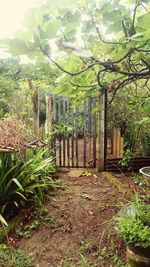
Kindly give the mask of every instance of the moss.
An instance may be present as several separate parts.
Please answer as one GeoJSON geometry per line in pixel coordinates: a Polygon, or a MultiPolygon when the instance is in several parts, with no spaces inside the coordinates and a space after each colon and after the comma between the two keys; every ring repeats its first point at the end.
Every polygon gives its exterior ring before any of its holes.
{"type": "Polygon", "coordinates": [[[102,172],[101,174],[106,178],[107,178],[109,182],[113,184],[113,185],[117,187],[118,191],[129,198],[129,199],[133,201],[135,200],[135,196],[130,190],[127,186],[118,179],[111,175],[110,173],[106,172],[102,172]]]}

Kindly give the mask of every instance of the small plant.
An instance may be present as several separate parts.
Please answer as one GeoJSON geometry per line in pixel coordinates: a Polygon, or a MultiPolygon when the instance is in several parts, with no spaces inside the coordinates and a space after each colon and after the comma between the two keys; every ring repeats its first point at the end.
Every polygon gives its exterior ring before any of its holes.
{"type": "Polygon", "coordinates": [[[115,254],[112,258],[112,261],[115,263],[115,267],[129,267],[129,265],[122,262],[122,260],[120,260],[120,258],[116,255],[115,254]]]}
{"type": "Polygon", "coordinates": [[[150,246],[150,231],[149,226],[145,226],[141,221],[142,220],[130,217],[125,217],[123,218],[119,218],[118,221],[118,230],[121,235],[123,238],[127,243],[128,244],[134,244],[136,248],[136,246],[146,248],[150,246]]]}
{"type": "Polygon", "coordinates": [[[0,266],[7,267],[33,267],[35,266],[32,261],[32,259],[30,259],[26,252],[21,250],[15,250],[13,249],[12,253],[13,259],[10,254],[9,249],[6,244],[0,244],[0,266]]]}
{"type": "Polygon", "coordinates": [[[123,157],[119,162],[119,164],[123,167],[128,166],[129,163],[133,155],[130,149],[127,149],[125,152],[124,156],[123,157]]]}
{"type": "Polygon", "coordinates": [[[14,211],[14,208],[22,207],[26,205],[27,201],[31,199],[35,194],[38,198],[41,203],[44,197],[44,194],[49,188],[54,189],[61,186],[60,184],[52,180],[51,175],[55,170],[55,166],[53,162],[53,158],[49,154],[48,148],[40,149],[32,151],[28,149],[24,158],[14,156],[13,154],[9,155],[5,155],[0,154],[0,215],[7,218],[9,213],[9,217],[12,216],[11,212],[7,212],[8,210],[14,211]]]}
{"type": "Polygon", "coordinates": [[[50,229],[54,229],[60,226],[60,223],[56,221],[52,214],[50,214],[47,208],[43,208],[39,209],[39,210],[35,212],[36,217],[40,222],[41,224],[50,229]]]}
{"type": "Polygon", "coordinates": [[[145,187],[146,185],[146,183],[144,179],[139,175],[133,175],[132,178],[135,183],[136,184],[137,184],[142,187],[145,187]]]}
{"type": "Polygon", "coordinates": [[[71,263],[69,259],[66,258],[61,260],[61,262],[56,266],[59,267],[80,267],[78,266],[83,267],[95,267],[95,265],[91,262],[84,256],[81,254],[80,255],[80,260],[76,263],[71,263]]]}
{"type": "Polygon", "coordinates": [[[134,245],[135,247],[139,247],[146,248],[150,246],[150,205],[145,204],[137,201],[136,203],[133,203],[129,206],[125,208],[117,219],[117,225],[118,231],[123,238],[126,242],[128,244],[134,245]]]}
{"type": "Polygon", "coordinates": [[[21,222],[17,228],[16,231],[16,236],[19,237],[23,237],[30,238],[33,234],[34,230],[35,230],[39,227],[40,223],[40,221],[36,220],[34,220],[31,224],[25,225],[21,222]]]}
{"type": "Polygon", "coordinates": [[[80,249],[82,253],[85,252],[91,251],[90,250],[92,246],[91,241],[83,241],[80,249]]]}

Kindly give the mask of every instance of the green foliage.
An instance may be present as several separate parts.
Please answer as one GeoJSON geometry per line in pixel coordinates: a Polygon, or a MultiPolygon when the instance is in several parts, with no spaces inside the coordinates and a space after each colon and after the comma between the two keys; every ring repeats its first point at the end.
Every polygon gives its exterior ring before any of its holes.
{"type": "Polygon", "coordinates": [[[119,162],[119,163],[122,167],[127,166],[129,165],[127,164],[129,164],[131,159],[133,155],[131,151],[128,149],[127,149],[124,154],[123,157],[119,162]]]}
{"type": "Polygon", "coordinates": [[[142,179],[144,178],[140,175],[133,175],[132,178],[134,182],[143,188],[146,188],[147,190],[147,186],[148,186],[145,180],[146,179],[142,179]]]}
{"type": "Polygon", "coordinates": [[[52,156],[47,157],[49,150],[47,149],[38,149],[34,151],[28,150],[25,156],[25,159],[17,158],[11,154],[7,154],[1,153],[0,170],[0,210],[1,214],[6,214],[10,207],[14,206],[18,207],[24,206],[27,200],[32,198],[30,197],[36,194],[41,202],[44,196],[44,192],[50,188],[55,188],[58,186],[50,177],[51,173],[55,172],[55,167],[52,156]]]}
{"type": "Polygon", "coordinates": [[[150,231],[149,226],[144,226],[141,220],[133,218],[127,217],[125,218],[119,218],[118,223],[119,232],[120,234],[126,242],[130,244],[134,244],[135,246],[139,246],[145,248],[150,246],[150,231]]]}
{"type": "Polygon", "coordinates": [[[33,265],[32,259],[30,259],[26,252],[21,250],[13,250],[11,256],[9,248],[4,244],[0,244],[0,266],[7,267],[34,267],[34,263],[33,265]]]}
{"type": "MultiPolygon", "coordinates": [[[[150,47],[149,36],[149,3],[146,1],[130,1],[126,0],[118,1],[114,0],[102,1],[93,1],[85,0],[83,1],[65,0],[61,6],[60,1],[52,4],[50,1],[42,2],[29,12],[23,29],[17,32],[16,38],[9,40],[2,40],[1,43],[2,48],[8,49],[13,56],[26,54],[29,58],[40,59],[44,56],[48,57],[51,62],[62,71],[65,70],[67,74],[76,72],[85,68],[85,72],[79,72],[79,77],[85,76],[91,86],[91,90],[93,90],[92,84],[93,80],[98,83],[97,92],[99,87],[110,84],[115,81],[115,84],[118,85],[118,81],[125,81],[128,76],[128,72],[131,72],[131,81],[123,83],[122,87],[127,84],[134,81],[139,78],[136,73],[149,68],[149,53],[145,54],[150,47]],[[62,65],[62,67],[52,59],[55,56],[62,65]],[[62,54],[58,50],[63,52],[63,60],[58,57],[62,54]],[[94,74],[92,67],[94,65],[94,74]],[[91,63],[91,67],[87,68],[91,63]]],[[[68,84],[67,90],[75,91],[78,95],[78,90],[72,85],[68,84]]],[[[61,85],[60,86],[63,92],[67,89],[61,85]]],[[[73,81],[78,76],[74,74],[73,81]]],[[[82,84],[78,83],[79,87],[82,84]]]]}
{"type": "Polygon", "coordinates": [[[17,238],[21,237],[30,238],[34,233],[36,229],[40,227],[40,225],[44,226],[46,228],[51,229],[55,229],[62,225],[59,221],[57,222],[53,215],[49,213],[48,209],[44,207],[40,207],[35,210],[35,211],[31,213],[31,222],[29,223],[25,223],[21,222],[17,227],[15,230],[15,233],[17,238]]]}
{"type": "Polygon", "coordinates": [[[129,265],[122,262],[117,255],[114,255],[112,258],[113,262],[115,263],[115,267],[129,267],[129,265]]]}
{"type": "Polygon", "coordinates": [[[25,225],[22,223],[20,223],[18,227],[17,227],[15,231],[17,239],[19,237],[21,237],[30,238],[33,234],[34,230],[35,230],[39,227],[40,223],[40,221],[36,220],[35,220],[30,224],[25,224],[25,225]]]}
{"type": "Polygon", "coordinates": [[[145,248],[150,246],[150,205],[147,205],[143,203],[138,202],[130,205],[125,208],[117,219],[117,225],[118,231],[119,233],[128,244],[132,244],[132,245],[141,247],[145,248]]]}

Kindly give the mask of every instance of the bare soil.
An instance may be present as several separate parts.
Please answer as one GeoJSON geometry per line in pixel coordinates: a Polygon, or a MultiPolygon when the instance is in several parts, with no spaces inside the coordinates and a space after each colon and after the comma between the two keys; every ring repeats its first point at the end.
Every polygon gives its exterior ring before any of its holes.
{"type": "Polygon", "coordinates": [[[78,266],[93,267],[101,267],[126,266],[124,265],[116,265],[120,258],[122,262],[124,262],[125,254],[125,246],[122,240],[117,235],[115,231],[112,219],[118,212],[123,204],[129,200],[119,193],[117,188],[108,182],[109,181],[100,174],[91,174],[91,176],[83,176],[70,177],[68,173],[57,173],[57,177],[61,178],[64,188],[63,190],[57,190],[53,196],[48,195],[44,207],[48,208],[49,214],[52,214],[55,222],[55,226],[51,228],[43,224],[38,227],[30,238],[15,239],[15,245],[17,248],[26,250],[33,259],[36,266],[43,267],[74,267],[78,266]]]}

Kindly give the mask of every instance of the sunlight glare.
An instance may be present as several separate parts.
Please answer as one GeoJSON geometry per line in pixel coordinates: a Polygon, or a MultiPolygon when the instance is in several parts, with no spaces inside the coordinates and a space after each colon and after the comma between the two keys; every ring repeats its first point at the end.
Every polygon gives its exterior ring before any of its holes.
{"type": "Polygon", "coordinates": [[[12,37],[15,31],[17,31],[20,27],[22,23],[26,12],[31,8],[32,8],[35,3],[35,0],[0,0],[0,38],[3,38],[12,37]]]}

